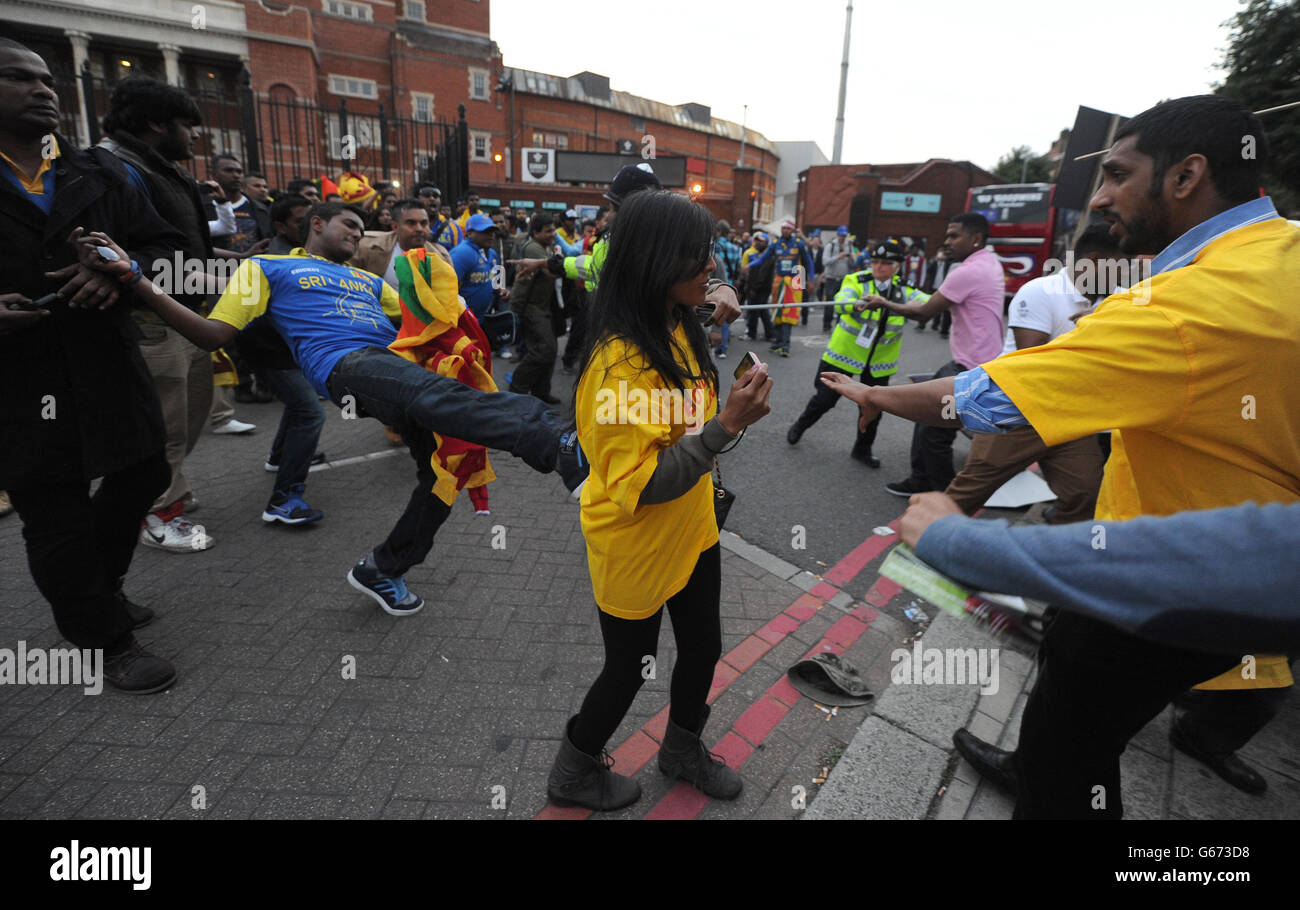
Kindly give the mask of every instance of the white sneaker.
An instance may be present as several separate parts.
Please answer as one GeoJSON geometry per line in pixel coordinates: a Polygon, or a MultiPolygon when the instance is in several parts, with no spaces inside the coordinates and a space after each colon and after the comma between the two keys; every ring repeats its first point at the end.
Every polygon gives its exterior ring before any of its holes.
{"type": "Polygon", "coordinates": [[[216,541],[207,534],[203,526],[194,524],[179,516],[164,523],[155,513],[148,513],[145,518],[145,526],[141,529],[140,544],[176,553],[191,553],[210,549],[216,541]]]}
{"type": "Polygon", "coordinates": [[[231,419],[228,423],[220,427],[214,428],[212,432],[215,434],[243,434],[248,433],[256,429],[256,425],[245,423],[235,419],[231,419]]]}

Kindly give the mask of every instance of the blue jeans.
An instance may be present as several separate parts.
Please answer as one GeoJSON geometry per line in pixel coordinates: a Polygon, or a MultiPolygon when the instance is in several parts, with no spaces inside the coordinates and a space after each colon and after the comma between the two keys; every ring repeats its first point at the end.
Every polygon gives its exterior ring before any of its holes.
{"type": "Polygon", "coordinates": [[[325,420],[324,411],[314,389],[299,368],[279,369],[264,368],[258,371],[285,405],[268,460],[279,465],[274,490],[287,493],[294,485],[306,482],[312,456],[315,452],[325,420]]]}
{"type": "Polygon", "coordinates": [[[791,338],[792,324],[788,323],[776,324],[776,336],[772,347],[784,350],[788,352],[790,350],[791,338]]]}
{"type": "Polygon", "coordinates": [[[716,350],[719,353],[726,353],[729,343],[731,331],[729,323],[724,322],[720,326],[721,341],[716,350]]]}
{"type": "Polygon", "coordinates": [[[434,432],[516,455],[538,471],[553,472],[557,460],[559,428],[543,402],[530,395],[486,393],[431,372],[382,348],[369,346],[345,355],[332,370],[327,384],[332,400],[346,413],[372,417],[400,431],[417,466],[418,481],[405,510],[387,539],[374,550],[376,565],[383,574],[398,576],[423,560],[432,547],[434,535],[449,514],[449,507],[432,493],[434,475],[430,466],[434,432]]]}

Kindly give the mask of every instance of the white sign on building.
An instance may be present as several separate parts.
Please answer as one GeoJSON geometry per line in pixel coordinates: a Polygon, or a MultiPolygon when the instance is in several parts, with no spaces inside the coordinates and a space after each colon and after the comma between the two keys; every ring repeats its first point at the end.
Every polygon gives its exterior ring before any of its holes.
{"type": "Polygon", "coordinates": [[[523,182],[555,184],[555,148],[522,148],[521,153],[521,162],[520,175],[523,182]]]}

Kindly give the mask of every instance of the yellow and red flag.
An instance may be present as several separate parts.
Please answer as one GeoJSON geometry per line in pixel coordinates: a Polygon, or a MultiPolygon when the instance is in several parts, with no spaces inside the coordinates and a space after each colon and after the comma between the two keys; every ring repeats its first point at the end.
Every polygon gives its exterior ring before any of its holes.
{"type": "MultiPolygon", "coordinates": [[[[457,276],[453,268],[439,257],[420,247],[398,257],[394,264],[402,306],[402,324],[397,338],[389,347],[393,352],[438,374],[486,392],[498,391],[491,373],[491,347],[478,322],[459,297],[457,276]]],[[[437,479],[432,492],[450,506],[461,488],[481,486],[497,478],[488,461],[486,448],[434,433],[436,447],[431,463],[437,479]]]]}

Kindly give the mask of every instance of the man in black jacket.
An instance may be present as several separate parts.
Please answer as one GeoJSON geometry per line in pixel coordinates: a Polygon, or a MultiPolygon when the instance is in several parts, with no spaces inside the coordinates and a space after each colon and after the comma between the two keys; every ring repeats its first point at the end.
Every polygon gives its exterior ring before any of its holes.
{"type": "Polygon", "coordinates": [[[104,676],[111,685],[136,693],[160,691],[176,679],[173,665],[142,650],[131,631],[152,619],[152,611],[129,602],[121,591],[136,543],[141,519],[170,476],[164,453],[165,439],[157,395],[136,343],[138,332],[114,282],[79,265],[69,235],[76,228],[122,231],[132,257],[148,266],[184,242],[133,187],[119,161],[104,152],[79,151],[56,131],[60,120],[50,69],[39,56],[10,39],[0,39],[0,230],[0,374],[0,488],[7,489],[23,523],[23,533],[34,582],[51,605],[58,630],[78,648],[104,650],[104,676]],[[88,485],[96,476],[104,479],[92,498],[88,485]]]}
{"type": "MultiPolygon", "coordinates": [[[[162,218],[183,234],[184,242],[166,256],[170,264],[163,287],[196,313],[205,307],[208,282],[202,276],[216,267],[207,214],[197,182],[176,163],[191,158],[196,126],[202,119],[196,104],[183,90],[147,77],[131,77],[115,85],[103,123],[107,135],[99,144],[125,162],[132,179],[162,218]]],[[[213,399],[213,375],[210,355],[194,346],[150,312],[139,310],[134,315],[142,333],[140,348],[152,376],[162,409],[167,438],[167,457],[173,474],[169,486],[155,501],[140,532],[141,543],[181,555],[206,550],[214,544],[213,538],[182,515],[194,505],[194,495],[183,471],[184,460],[197,443],[207,423],[213,399]]]]}

